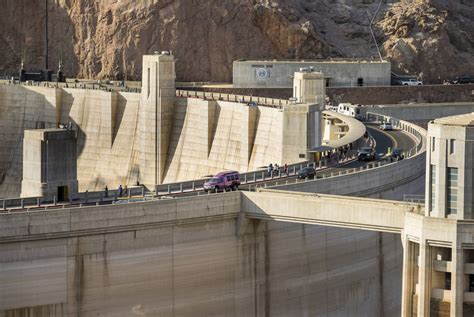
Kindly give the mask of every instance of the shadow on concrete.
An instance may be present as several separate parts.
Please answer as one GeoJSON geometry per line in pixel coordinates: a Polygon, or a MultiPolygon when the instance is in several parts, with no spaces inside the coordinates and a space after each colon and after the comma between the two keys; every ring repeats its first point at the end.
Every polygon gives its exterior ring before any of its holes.
{"type": "Polygon", "coordinates": [[[127,100],[124,96],[118,93],[113,92],[112,94],[115,94],[117,98],[115,118],[115,125],[112,137],[112,144],[114,143],[118,132],[121,126],[122,122],[127,106],[128,101],[127,100]]]}
{"type": "Polygon", "coordinates": [[[257,127],[258,129],[261,113],[261,111],[258,107],[253,130],[253,134],[251,137],[251,147],[249,150],[250,155],[249,155],[247,164],[248,163],[250,165],[251,158],[255,155],[254,151],[255,147],[255,143],[257,134],[257,127]]]}
{"type": "MultiPolygon", "coordinates": [[[[188,105],[188,101],[186,101],[186,105],[179,105],[176,101],[175,106],[175,112],[173,117],[173,121],[171,127],[171,133],[170,140],[168,146],[168,152],[165,165],[164,172],[164,180],[168,175],[169,170],[178,149],[178,145],[180,140],[180,136],[183,135],[182,131],[186,122],[187,113],[188,105]],[[178,111],[177,107],[182,107],[183,110],[178,111]],[[178,115],[182,117],[178,117],[178,115]]],[[[181,149],[182,151],[186,149],[181,149]]]]}
{"type": "Polygon", "coordinates": [[[210,145],[208,148],[208,158],[210,154],[212,149],[212,146],[214,142],[215,136],[217,129],[218,124],[220,119],[221,111],[221,107],[217,101],[214,110],[214,117],[212,129],[210,139],[211,144],[210,145]]]}
{"type": "MultiPolygon", "coordinates": [[[[54,128],[58,127],[62,123],[72,122],[78,139],[77,148],[77,156],[81,154],[86,140],[86,136],[80,127],[69,115],[72,105],[73,97],[62,89],[55,90],[61,94],[60,103],[61,108],[57,109],[51,104],[43,94],[25,86],[16,85],[14,86],[6,86],[0,87],[0,107],[6,115],[1,117],[7,119],[0,121],[0,134],[3,138],[0,144],[0,184],[0,197],[9,198],[20,196],[22,176],[23,172],[23,139],[25,130],[33,129],[54,128]],[[66,100],[71,102],[64,102],[66,100]]],[[[51,88],[47,91],[53,95],[55,89],[51,88]]]]}

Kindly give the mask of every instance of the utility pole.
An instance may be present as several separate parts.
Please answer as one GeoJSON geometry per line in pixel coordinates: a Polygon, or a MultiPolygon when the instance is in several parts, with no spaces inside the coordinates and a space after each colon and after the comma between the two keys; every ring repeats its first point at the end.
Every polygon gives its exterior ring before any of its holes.
{"type": "Polygon", "coordinates": [[[48,0],[45,0],[45,69],[48,69],[48,0]]]}

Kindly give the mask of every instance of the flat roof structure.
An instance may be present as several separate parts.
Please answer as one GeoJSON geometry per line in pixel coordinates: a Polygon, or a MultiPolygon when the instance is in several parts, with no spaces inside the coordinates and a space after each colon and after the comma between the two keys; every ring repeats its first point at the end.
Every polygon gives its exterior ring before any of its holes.
{"type": "Polygon", "coordinates": [[[304,69],[310,68],[314,71],[323,73],[326,79],[326,87],[376,86],[390,85],[391,75],[391,63],[386,61],[343,59],[331,59],[329,60],[238,60],[233,62],[233,86],[236,88],[292,88],[292,84],[294,73],[304,69]]]}
{"type": "Polygon", "coordinates": [[[469,113],[467,114],[458,115],[447,117],[440,118],[434,120],[434,123],[439,124],[445,125],[462,126],[474,126],[474,113],[469,113]]]}

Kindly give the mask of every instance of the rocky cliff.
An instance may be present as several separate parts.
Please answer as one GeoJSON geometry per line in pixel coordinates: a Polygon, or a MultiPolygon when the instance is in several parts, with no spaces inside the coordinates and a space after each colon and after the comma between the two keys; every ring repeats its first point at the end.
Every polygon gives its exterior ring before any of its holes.
{"type": "Polygon", "coordinates": [[[42,1],[10,0],[3,5],[0,22],[0,74],[16,74],[22,55],[28,69],[43,68],[45,63],[45,32],[46,8],[48,13],[48,59],[50,68],[56,68],[61,56],[66,75],[87,78],[117,78],[138,79],[141,71],[141,55],[159,50],[170,49],[177,58],[177,74],[180,81],[231,81],[232,60],[244,58],[325,58],[330,56],[376,58],[378,54],[369,27],[371,19],[375,16],[373,27],[383,55],[393,61],[394,70],[401,73],[420,74],[425,80],[434,81],[474,71],[474,2],[470,0],[404,0],[394,3],[384,0],[380,6],[378,0],[197,0],[106,0],[102,1],[84,0],[46,0],[42,1]]]}

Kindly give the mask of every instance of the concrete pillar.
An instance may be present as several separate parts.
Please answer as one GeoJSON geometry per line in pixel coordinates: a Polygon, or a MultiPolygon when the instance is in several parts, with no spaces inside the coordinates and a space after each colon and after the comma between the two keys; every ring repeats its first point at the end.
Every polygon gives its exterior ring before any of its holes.
{"type": "Polygon", "coordinates": [[[304,70],[306,71],[295,72],[294,76],[293,87],[293,97],[300,103],[316,103],[322,105],[325,103],[326,89],[324,79],[324,75],[319,72],[315,72],[308,70],[304,70]]]}
{"type": "Polygon", "coordinates": [[[164,172],[172,126],[174,110],[175,96],[176,92],[175,87],[175,73],[174,60],[173,56],[168,53],[163,54],[149,55],[143,56],[142,84],[142,88],[140,104],[140,126],[141,132],[140,167],[140,182],[148,186],[152,186],[162,183],[164,176],[164,172]]]}
{"type": "Polygon", "coordinates": [[[452,252],[452,261],[451,284],[451,299],[450,316],[454,317],[457,316],[463,316],[464,288],[465,279],[464,270],[464,254],[462,249],[460,248],[453,247],[452,252]]]}
{"type": "Polygon", "coordinates": [[[420,245],[419,264],[419,290],[418,299],[417,316],[430,316],[430,305],[431,283],[431,271],[432,267],[431,254],[431,249],[425,240],[422,240],[420,245]]]}
{"type": "Polygon", "coordinates": [[[414,255],[414,250],[413,243],[408,240],[406,236],[404,238],[402,235],[403,253],[403,265],[402,274],[403,278],[402,283],[402,300],[401,317],[407,317],[412,316],[413,308],[413,295],[414,275],[417,258],[414,255]]]}

